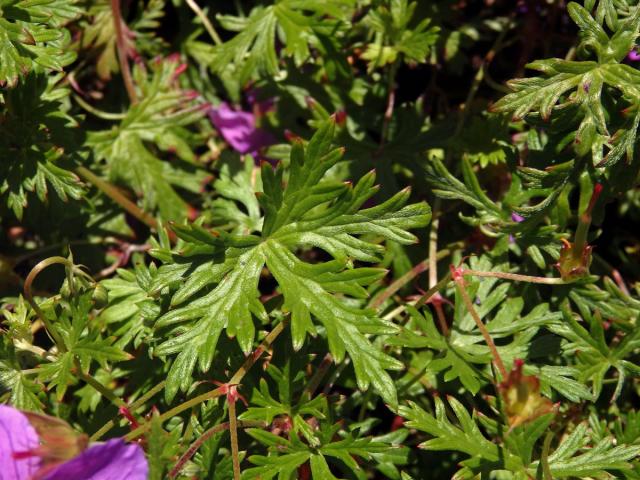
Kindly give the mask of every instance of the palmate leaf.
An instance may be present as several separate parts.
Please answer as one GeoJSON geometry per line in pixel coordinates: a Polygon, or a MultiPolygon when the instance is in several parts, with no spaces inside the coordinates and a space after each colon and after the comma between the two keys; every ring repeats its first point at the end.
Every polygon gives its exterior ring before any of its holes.
{"type": "Polygon", "coordinates": [[[190,95],[176,86],[178,59],[171,57],[155,61],[152,65],[152,73],[148,76],[140,66],[133,71],[136,83],[140,88],[142,98],[138,104],[132,105],[121,123],[109,130],[89,133],[88,144],[93,148],[96,159],[105,161],[109,178],[117,183],[121,182],[132,188],[142,199],[143,208],[148,211],[158,210],[164,220],[175,220],[183,218],[187,215],[187,205],[175,189],[174,185],[191,192],[198,192],[206,175],[194,165],[195,159],[187,140],[184,127],[203,117],[208,104],[193,104],[190,95]],[[172,151],[180,158],[176,161],[170,162],[160,159],[158,150],[172,151]]]}
{"type": "Polygon", "coordinates": [[[133,342],[134,349],[138,347],[150,330],[147,325],[155,320],[160,311],[150,294],[151,284],[157,272],[157,268],[153,264],[148,268],[141,262],[135,262],[134,272],[123,269],[117,269],[117,277],[104,280],[101,284],[107,289],[110,303],[100,314],[100,319],[112,327],[115,335],[118,339],[114,345],[120,348],[125,348],[129,343],[133,342]]]}
{"type": "Polygon", "coordinates": [[[265,265],[277,282],[284,299],[284,309],[290,313],[294,348],[302,347],[308,333],[325,335],[334,356],[338,360],[349,354],[355,367],[359,387],[365,389],[372,383],[387,402],[395,403],[395,387],[386,369],[402,368],[400,363],[373,346],[366,335],[394,333],[394,325],[378,318],[372,310],[361,308],[356,300],[366,297],[366,287],[386,273],[381,269],[349,266],[352,260],[372,262],[380,259],[384,248],[361,235],[367,234],[405,244],[415,242],[416,238],[406,230],[426,225],[431,217],[429,207],[424,203],[405,206],[410,192],[404,190],[380,205],[365,209],[360,206],[376,192],[373,172],[363,177],[355,186],[323,180],[325,172],[339,161],[342,151],[331,147],[334,129],[334,121],[327,121],[306,146],[300,140],[293,145],[286,187],[282,188],[284,169],[280,165],[275,171],[268,165],[262,165],[263,192],[258,196],[265,216],[261,235],[232,235],[222,232],[211,232],[198,225],[174,225],[175,232],[182,240],[177,252],[158,249],[153,253],[168,264],[159,268],[156,292],[168,286],[172,288],[171,309],[158,320],[156,328],[171,327],[170,337],[158,346],[155,353],[159,355],[179,354],[169,374],[167,394],[170,399],[180,385],[184,390],[189,386],[191,373],[197,361],[202,372],[209,368],[222,329],[237,340],[244,351],[249,353],[255,336],[253,316],[267,323],[267,315],[259,300],[258,281],[265,265]],[[317,246],[335,258],[331,262],[311,264],[294,255],[301,247],[317,246]]]}
{"type": "MultiPolygon", "coordinates": [[[[486,473],[507,470],[519,476],[507,478],[529,478],[522,475],[526,470],[519,452],[515,454],[493,442],[481,431],[476,413],[470,415],[465,406],[453,397],[447,397],[448,403],[455,416],[455,423],[448,417],[444,401],[439,397],[435,397],[435,415],[428,413],[415,403],[411,401],[408,406],[401,406],[399,414],[408,420],[404,425],[427,433],[432,437],[418,446],[427,450],[460,452],[472,458],[460,462],[461,468],[453,478],[458,479],[473,479],[480,472],[486,473]]],[[[502,431],[509,430],[504,425],[502,431]]]]}
{"type": "MultiPolygon", "coordinates": [[[[408,307],[411,319],[401,333],[389,339],[389,343],[416,349],[428,349],[433,351],[432,359],[423,367],[426,374],[442,374],[445,382],[459,380],[466,389],[475,395],[481,387],[491,382],[491,357],[480,333],[475,329],[475,325],[467,315],[456,315],[450,336],[445,337],[437,329],[429,311],[425,309],[422,314],[413,308],[408,307]]],[[[558,324],[562,314],[550,312],[547,304],[540,304],[525,316],[522,311],[525,303],[519,298],[505,298],[509,285],[504,283],[496,287],[494,281],[486,282],[476,293],[477,283],[471,283],[470,287],[478,303],[478,313],[483,318],[492,337],[502,344],[497,348],[506,364],[510,364],[517,358],[523,358],[527,356],[529,344],[541,327],[558,324]],[[500,308],[496,308],[501,301],[500,308]]],[[[563,367],[559,373],[554,366],[542,366],[539,372],[533,365],[527,365],[527,371],[538,373],[545,394],[550,395],[552,389],[575,401],[586,398],[591,399],[591,393],[572,378],[578,375],[575,369],[563,367]]]]}
{"type": "MultiPolygon", "coordinates": [[[[327,399],[323,394],[311,398],[303,392],[304,382],[304,374],[300,371],[292,372],[292,361],[290,356],[282,371],[272,364],[267,367],[267,373],[276,384],[278,395],[277,400],[272,396],[265,378],[260,379],[259,389],[254,388],[251,398],[251,405],[239,418],[243,420],[254,420],[265,421],[270,425],[276,417],[291,419],[292,432],[303,437],[310,446],[317,447],[322,443],[317,431],[307,420],[314,418],[318,420],[325,420],[328,409],[327,399]]],[[[294,353],[289,347],[288,351],[294,353]]]]}
{"type": "Polygon", "coordinates": [[[61,26],[79,15],[80,11],[74,0],[0,0],[0,86],[5,84],[14,85],[20,76],[23,76],[36,67],[41,71],[60,70],[74,61],[75,53],[66,48],[70,42],[70,33],[61,26]]]}
{"type": "MultiPolygon", "coordinates": [[[[534,478],[541,470],[539,460],[531,461],[535,445],[549,426],[552,415],[542,416],[527,425],[520,426],[508,436],[504,446],[500,446],[490,441],[480,429],[476,415],[471,416],[460,402],[449,396],[448,401],[458,423],[453,423],[447,415],[444,402],[437,396],[435,402],[435,415],[429,414],[416,404],[411,402],[408,407],[400,407],[400,414],[408,419],[407,426],[423,431],[434,437],[419,446],[429,450],[446,450],[462,452],[472,458],[461,462],[462,468],[453,478],[475,478],[479,472],[496,472],[505,469],[515,476],[507,478],[534,478]]],[[[563,437],[557,448],[548,458],[548,465],[554,478],[571,478],[602,477],[608,472],[629,470],[631,466],[630,461],[636,458],[640,452],[640,445],[614,445],[613,439],[609,437],[604,438],[594,444],[587,425],[582,423],[565,438],[563,437]]],[[[496,423],[485,418],[482,422],[491,428],[493,434],[497,427],[496,423]]],[[[508,426],[501,426],[502,431],[508,431],[508,426]]]]}
{"type": "Polygon", "coordinates": [[[0,135],[0,156],[4,159],[0,164],[0,197],[19,219],[22,218],[24,209],[27,205],[30,192],[35,192],[40,201],[45,202],[51,190],[65,202],[70,198],[79,199],[83,190],[78,178],[69,168],[81,160],[78,154],[83,140],[76,120],[63,111],[60,99],[68,95],[67,89],[55,87],[56,77],[48,78],[44,75],[31,74],[15,88],[8,90],[4,95],[4,104],[0,104],[0,117],[2,124],[2,135],[0,135]]]}
{"type": "Polygon", "coordinates": [[[331,471],[328,460],[336,461],[352,472],[361,472],[360,467],[354,457],[359,457],[366,460],[374,459],[376,454],[386,453],[393,450],[399,450],[394,446],[368,438],[354,438],[350,433],[341,441],[332,441],[332,437],[340,428],[339,424],[322,430],[322,438],[319,447],[311,448],[300,440],[297,435],[292,435],[290,440],[262,430],[254,429],[249,429],[245,431],[265,446],[269,446],[270,456],[254,455],[248,458],[251,463],[258,466],[243,470],[242,480],[256,479],[269,480],[274,478],[281,479],[293,478],[298,468],[306,462],[310,463],[312,477],[316,480],[335,480],[339,479],[331,471]]]}
{"type": "Polygon", "coordinates": [[[282,40],[284,53],[293,58],[297,65],[301,65],[310,55],[310,44],[317,43],[317,29],[329,26],[335,35],[335,29],[342,24],[346,26],[354,2],[330,0],[281,0],[273,5],[253,8],[250,15],[246,18],[224,15],[219,15],[218,19],[225,29],[239,32],[236,36],[213,50],[214,57],[211,65],[213,70],[220,73],[233,66],[242,78],[246,80],[249,76],[257,72],[273,75],[278,72],[278,55],[276,51],[276,39],[282,40]]]}
{"type": "Polygon", "coordinates": [[[375,42],[367,45],[366,51],[362,54],[362,58],[368,61],[370,71],[388,64],[394,63],[399,56],[403,56],[406,63],[413,62],[424,63],[429,52],[438,39],[439,27],[431,26],[429,18],[423,20],[412,28],[410,24],[418,3],[414,2],[410,3],[406,0],[392,0],[388,5],[382,4],[377,8],[370,11],[362,22],[375,33],[375,42]]]}
{"type": "MultiPolygon", "coordinates": [[[[110,80],[112,73],[119,72],[119,65],[116,53],[116,37],[112,12],[109,0],[94,0],[88,8],[86,15],[87,20],[83,23],[82,35],[78,40],[79,48],[92,50],[97,55],[96,70],[99,77],[105,80],[110,80]]],[[[130,19],[125,10],[124,16],[127,20],[125,40],[131,56],[135,53],[140,56],[146,54],[153,57],[162,53],[163,42],[156,38],[153,30],[157,29],[164,14],[165,0],[151,0],[147,2],[139,2],[140,8],[130,8],[136,13],[136,18],[130,19]]]]}
{"type": "MultiPolygon", "coordinates": [[[[508,84],[514,91],[501,99],[492,107],[493,111],[511,113],[514,118],[522,118],[533,112],[546,120],[555,112],[576,108],[575,119],[579,124],[575,137],[575,150],[580,157],[590,152],[594,164],[599,167],[612,165],[621,159],[624,153],[632,156],[633,148],[631,138],[635,138],[638,123],[634,118],[611,135],[603,103],[609,98],[614,98],[608,90],[615,89],[621,94],[621,99],[616,98],[618,110],[637,104],[640,92],[637,86],[640,73],[629,65],[619,64],[633,47],[640,28],[640,8],[634,7],[624,22],[610,22],[617,26],[617,30],[610,37],[588,11],[573,1],[568,6],[569,14],[580,29],[581,45],[583,49],[595,52],[598,61],[571,61],[555,58],[536,61],[528,64],[529,68],[541,72],[542,76],[512,80],[508,84]],[[605,157],[605,146],[609,151],[605,157]]],[[[565,128],[572,130],[574,125],[567,123],[565,128]]]]}
{"type": "MultiPolygon", "coordinates": [[[[599,309],[592,314],[590,310],[591,305],[584,301],[586,292],[580,292],[577,288],[578,292],[569,295],[580,303],[582,315],[588,324],[588,329],[581,325],[576,319],[567,302],[562,305],[564,322],[555,325],[551,328],[553,332],[567,340],[563,345],[563,351],[570,353],[575,353],[579,368],[578,378],[584,383],[592,383],[593,398],[597,399],[601,394],[605,378],[611,369],[615,369],[617,376],[616,388],[610,401],[615,402],[621,393],[627,378],[640,374],[640,366],[627,358],[633,352],[640,348],[640,332],[637,328],[627,332],[621,341],[614,345],[608,345],[605,339],[605,334],[599,309]]],[[[637,318],[637,311],[631,310],[633,318],[637,318]]],[[[614,314],[608,318],[617,318],[614,314]]]]}
{"type": "Polygon", "coordinates": [[[465,217],[461,216],[462,220],[473,225],[478,225],[486,234],[494,236],[493,229],[498,229],[505,224],[509,225],[509,212],[491,199],[482,188],[470,162],[467,158],[463,158],[461,163],[463,182],[452,174],[438,158],[432,158],[425,168],[425,176],[427,181],[433,188],[434,194],[441,198],[452,200],[460,200],[470,205],[476,209],[476,217],[465,217]]]}
{"type": "MultiPolygon", "coordinates": [[[[587,424],[582,423],[565,439],[559,444],[557,448],[548,458],[549,467],[554,478],[578,478],[595,477],[600,478],[608,473],[632,470],[631,461],[636,460],[640,454],[640,445],[632,445],[616,444],[615,438],[607,437],[593,444],[587,424]]],[[[531,466],[536,466],[537,462],[531,466]]]]}
{"type": "Polygon", "coordinates": [[[37,369],[39,380],[46,385],[47,389],[55,388],[58,401],[62,400],[68,387],[78,382],[78,374],[75,370],[79,366],[84,373],[88,373],[92,364],[96,362],[105,369],[110,363],[131,359],[132,357],[119,348],[113,345],[113,338],[104,338],[100,326],[95,322],[90,321],[91,312],[94,308],[93,289],[89,289],[66,301],[59,298],[51,298],[40,304],[43,312],[50,320],[54,329],[64,346],[50,361],[42,363],[37,369]]]}
{"type": "Polygon", "coordinates": [[[23,370],[17,350],[14,345],[10,345],[10,341],[6,335],[0,341],[0,397],[4,397],[7,392],[10,403],[17,408],[33,411],[41,411],[43,405],[39,397],[43,387],[27,375],[23,370]]]}

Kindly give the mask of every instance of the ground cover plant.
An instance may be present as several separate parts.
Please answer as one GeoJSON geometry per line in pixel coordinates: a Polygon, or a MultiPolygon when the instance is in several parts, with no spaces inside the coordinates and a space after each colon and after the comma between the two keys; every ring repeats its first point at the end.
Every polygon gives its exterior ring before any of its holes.
{"type": "Polygon", "coordinates": [[[513,479],[640,478],[640,327],[640,159],[635,147],[640,120],[640,7],[635,0],[433,0],[302,0],[207,2],[200,0],[0,0],[0,479],[79,479],[513,479]]]}

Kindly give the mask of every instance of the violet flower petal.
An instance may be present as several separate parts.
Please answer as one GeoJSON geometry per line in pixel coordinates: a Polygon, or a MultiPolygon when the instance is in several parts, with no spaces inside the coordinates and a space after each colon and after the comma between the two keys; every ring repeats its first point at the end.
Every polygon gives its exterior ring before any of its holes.
{"type": "Polygon", "coordinates": [[[209,110],[209,116],[213,124],[225,140],[233,149],[242,154],[250,153],[254,154],[262,147],[269,145],[273,143],[270,135],[266,131],[256,128],[254,115],[249,112],[233,110],[227,103],[222,103],[218,108],[214,107],[209,110]]]}
{"type": "Polygon", "coordinates": [[[511,217],[512,221],[519,223],[523,221],[524,221],[524,217],[514,212],[512,212],[511,217]]]}
{"type": "Polygon", "coordinates": [[[148,473],[148,464],[142,449],[138,444],[127,444],[121,439],[113,439],[101,444],[93,445],[78,456],[58,466],[46,474],[43,480],[146,480],[148,473]]]}
{"type": "Polygon", "coordinates": [[[16,459],[13,454],[21,452],[27,452],[39,446],[39,438],[36,431],[25,416],[18,410],[10,406],[0,405],[0,469],[0,479],[5,480],[28,480],[39,469],[40,459],[34,456],[16,459]]]}
{"type": "Polygon", "coordinates": [[[637,52],[636,50],[632,50],[628,53],[627,57],[629,60],[634,61],[640,61],[640,52],[637,52]]]}

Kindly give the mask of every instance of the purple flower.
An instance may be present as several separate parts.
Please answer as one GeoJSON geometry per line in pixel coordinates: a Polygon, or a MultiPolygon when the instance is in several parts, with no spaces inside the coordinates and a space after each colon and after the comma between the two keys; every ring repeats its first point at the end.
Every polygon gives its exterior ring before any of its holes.
{"type": "Polygon", "coordinates": [[[511,217],[512,221],[519,223],[523,221],[524,221],[524,217],[514,212],[512,212],[511,217]]]}
{"type": "MultiPolygon", "coordinates": [[[[42,444],[37,432],[25,414],[9,406],[0,405],[0,465],[2,469],[1,480],[147,480],[148,465],[141,447],[136,444],[127,444],[121,439],[113,439],[101,444],[95,444],[70,460],[45,464],[43,460],[49,447],[46,443],[42,444]]],[[[56,419],[51,419],[55,422],[62,422],[56,419]]],[[[55,450],[56,445],[50,447],[55,450]]],[[[52,429],[56,428],[55,423],[52,429]]]]}
{"type": "Polygon", "coordinates": [[[213,124],[225,140],[233,149],[242,154],[251,153],[255,158],[259,149],[272,144],[273,140],[272,136],[266,131],[256,127],[254,114],[250,112],[233,110],[227,103],[223,102],[217,107],[212,107],[209,111],[209,116],[213,124]]]}
{"type": "Polygon", "coordinates": [[[74,479],[101,480],[147,480],[148,465],[141,447],[136,444],[127,444],[121,439],[112,439],[104,443],[91,446],[78,456],[56,467],[47,473],[43,480],[70,480],[74,479]]]}
{"type": "Polygon", "coordinates": [[[638,52],[634,49],[635,50],[632,50],[628,53],[627,58],[631,61],[640,61],[640,53],[638,52]]]}
{"type": "MultiPolygon", "coordinates": [[[[514,212],[511,213],[511,218],[513,222],[519,223],[523,221],[524,221],[524,217],[514,212]]],[[[509,243],[513,244],[514,242],[515,244],[515,238],[511,233],[509,236],[509,243]]]]}
{"type": "Polygon", "coordinates": [[[32,456],[18,460],[14,458],[14,453],[26,452],[39,447],[39,438],[35,430],[24,415],[17,410],[4,405],[0,405],[0,464],[2,467],[2,476],[3,480],[15,480],[30,479],[39,468],[40,461],[37,457],[32,456]]]}

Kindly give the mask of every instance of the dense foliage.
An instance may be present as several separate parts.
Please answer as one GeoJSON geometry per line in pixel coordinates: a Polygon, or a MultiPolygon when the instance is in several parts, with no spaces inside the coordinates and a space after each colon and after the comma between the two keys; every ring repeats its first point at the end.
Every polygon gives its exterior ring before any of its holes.
{"type": "Polygon", "coordinates": [[[299,0],[208,2],[193,0],[0,0],[0,402],[25,411],[57,416],[94,442],[121,437],[145,448],[150,478],[247,479],[482,479],[640,478],[640,188],[640,156],[635,148],[640,119],[639,6],[635,0],[477,0],[299,0]]]}

